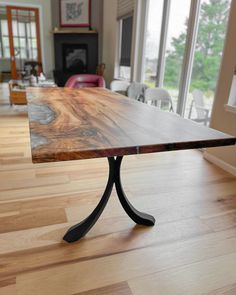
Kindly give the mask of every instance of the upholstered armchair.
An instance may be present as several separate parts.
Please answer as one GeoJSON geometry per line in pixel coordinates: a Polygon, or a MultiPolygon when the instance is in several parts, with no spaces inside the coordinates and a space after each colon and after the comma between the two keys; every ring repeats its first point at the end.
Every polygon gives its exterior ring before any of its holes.
{"type": "Polygon", "coordinates": [[[94,87],[103,87],[103,89],[106,85],[105,86],[105,81],[103,77],[98,75],[90,74],[77,74],[79,75],[74,75],[69,78],[65,85],[65,87],[74,88],[94,87]]]}

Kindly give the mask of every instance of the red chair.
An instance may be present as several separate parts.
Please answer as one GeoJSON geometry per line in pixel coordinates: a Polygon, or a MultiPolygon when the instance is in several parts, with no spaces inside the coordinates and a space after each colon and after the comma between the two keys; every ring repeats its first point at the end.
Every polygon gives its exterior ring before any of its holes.
{"type": "Polygon", "coordinates": [[[81,74],[77,75],[74,75],[69,78],[64,87],[75,88],[94,87],[101,87],[105,88],[105,82],[104,78],[98,75],[90,74],[81,74]]]}

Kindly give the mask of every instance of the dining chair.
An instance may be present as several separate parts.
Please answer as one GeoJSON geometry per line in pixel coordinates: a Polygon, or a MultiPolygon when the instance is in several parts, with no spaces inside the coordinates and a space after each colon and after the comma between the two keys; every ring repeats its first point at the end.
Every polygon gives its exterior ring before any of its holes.
{"type": "Polygon", "coordinates": [[[148,88],[146,84],[136,82],[132,82],[128,88],[127,93],[128,97],[135,99],[139,101],[144,102],[145,98],[144,99],[146,89],[148,88]]]}
{"type": "Polygon", "coordinates": [[[72,88],[77,88],[94,87],[101,87],[105,88],[106,85],[105,82],[104,78],[101,76],[93,74],[77,74],[79,75],[74,75],[69,78],[65,85],[65,87],[72,88]]]}
{"type": "Polygon", "coordinates": [[[160,108],[160,109],[163,108],[168,107],[168,110],[172,112],[174,112],[173,104],[172,99],[168,91],[162,88],[147,88],[145,92],[145,102],[147,103],[151,103],[151,105],[154,105],[160,108]]]}
{"type": "Polygon", "coordinates": [[[126,81],[117,80],[113,80],[110,85],[111,92],[112,91],[117,92],[121,94],[127,95],[127,90],[130,84],[130,82],[126,81]]]}
{"type": "Polygon", "coordinates": [[[203,92],[197,89],[194,89],[192,93],[193,99],[191,103],[189,113],[188,118],[191,119],[193,109],[193,107],[195,107],[197,116],[198,117],[191,120],[202,123],[206,126],[210,119],[209,114],[210,110],[205,105],[203,92]]]}

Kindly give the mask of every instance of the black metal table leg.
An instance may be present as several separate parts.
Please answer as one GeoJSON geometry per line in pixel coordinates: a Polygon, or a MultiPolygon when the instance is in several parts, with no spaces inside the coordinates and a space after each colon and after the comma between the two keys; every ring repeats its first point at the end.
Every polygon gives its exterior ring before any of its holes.
{"type": "Polygon", "coordinates": [[[109,166],[109,175],[107,184],[104,192],[102,197],[97,206],[89,216],[79,223],[71,227],[64,236],[63,238],[66,242],[71,243],[79,240],[86,235],[88,231],[92,228],[102,213],[110,197],[113,187],[115,182],[116,191],[122,206],[130,218],[136,223],[140,225],[151,226],[155,225],[155,218],[148,214],[141,212],[134,208],[127,198],[122,187],[120,173],[121,163],[123,158],[124,157],[120,156],[115,158],[113,157],[108,158],[109,166]]]}
{"type": "Polygon", "coordinates": [[[63,238],[63,240],[64,240],[70,243],[80,240],[83,236],[85,236],[90,229],[91,229],[98,219],[102,213],[108,201],[112,191],[114,182],[115,166],[115,160],[112,156],[112,158],[108,158],[109,166],[109,175],[107,184],[103,195],[100,201],[97,206],[91,214],[85,219],[81,222],[76,225],[75,225],[69,229],[63,238]]]}
{"type": "Polygon", "coordinates": [[[121,164],[123,157],[122,158],[121,156],[116,158],[115,169],[115,184],[117,193],[121,204],[123,208],[130,218],[136,223],[140,225],[151,226],[155,225],[155,218],[152,216],[146,213],[141,212],[134,208],[127,198],[124,192],[121,182],[120,172],[121,164]]]}

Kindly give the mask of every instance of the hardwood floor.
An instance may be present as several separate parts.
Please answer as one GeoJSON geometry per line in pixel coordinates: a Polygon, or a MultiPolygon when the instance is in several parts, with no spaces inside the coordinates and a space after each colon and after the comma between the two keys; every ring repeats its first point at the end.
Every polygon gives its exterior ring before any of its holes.
{"type": "Polygon", "coordinates": [[[136,207],[156,216],[157,224],[151,228],[136,226],[123,211],[114,191],[107,207],[98,222],[83,240],[74,244],[67,244],[62,241],[63,234],[69,227],[88,215],[98,202],[106,182],[108,167],[106,159],[83,160],[60,163],[32,164],[31,159],[27,114],[24,107],[7,107],[7,89],[1,86],[0,91],[0,295],[147,295],[163,295],[236,294],[236,178],[217,168],[203,159],[199,151],[185,151],[125,157],[122,169],[123,182],[128,196],[136,207]]]}

